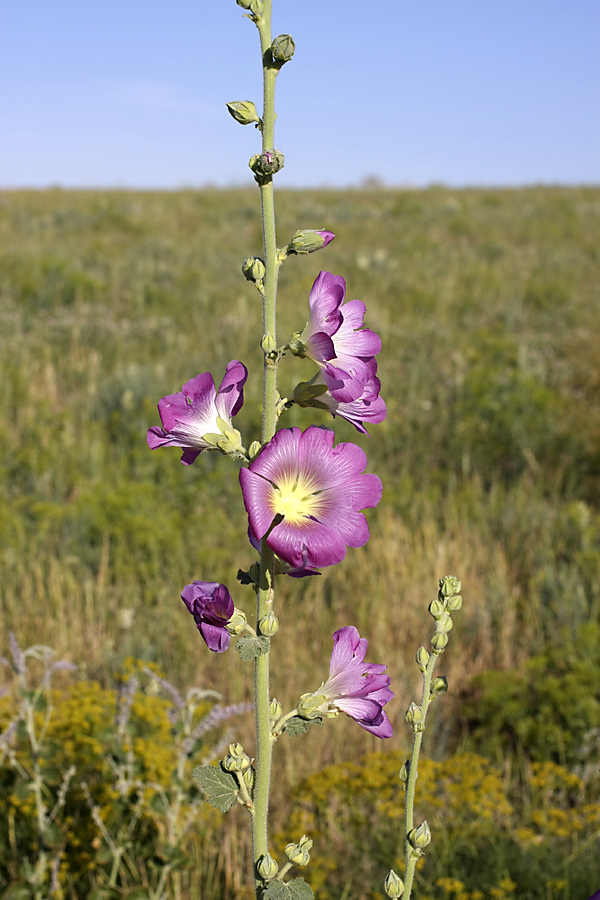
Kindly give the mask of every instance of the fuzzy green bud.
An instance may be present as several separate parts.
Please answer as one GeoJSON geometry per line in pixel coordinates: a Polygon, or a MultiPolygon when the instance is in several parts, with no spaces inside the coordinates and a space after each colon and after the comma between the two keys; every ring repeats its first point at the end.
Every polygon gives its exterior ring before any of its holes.
{"type": "Polygon", "coordinates": [[[407,788],[407,784],[410,772],[410,764],[411,762],[409,758],[403,765],[399,771],[398,776],[401,782],[401,787],[405,792],[407,788]]]}
{"type": "Polygon", "coordinates": [[[448,689],[448,684],[446,676],[439,676],[433,679],[431,686],[430,696],[432,698],[441,694],[447,693],[448,689]]]}
{"type": "Polygon", "coordinates": [[[244,751],[241,743],[229,744],[229,752],[222,762],[222,766],[225,771],[232,772],[245,772],[251,765],[251,760],[244,751]]]}
{"type": "Polygon", "coordinates": [[[267,333],[262,336],[261,342],[261,348],[265,354],[270,354],[274,352],[277,348],[277,344],[272,334],[271,333],[267,333]]]}
{"type": "Polygon", "coordinates": [[[262,446],[262,444],[258,441],[253,441],[250,445],[248,452],[249,458],[252,460],[257,456],[262,446]]]}
{"type": "Polygon", "coordinates": [[[444,601],[438,598],[436,598],[430,603],[429,607],[429,611],[433,618],[437,620],[446,612],[446,605],[444,601]]]}
{"type": "Polygon", "coordinates": [[[388,897],[392,900],[398,900],[401,898],[404,891],[404,884],[397,874],[391,869],[384,882],[384,889],[388,897]]]}
{"type": "Polygon", "coordinates": [[[422,824],[417,828],[412,830],[408,835],[408,840],[412,847],[417,850],[422,850],[431,843],[431,833],[427,822],[425,819],[422,824]]]}
{"type": "Polygon", "coordinates": [[[416,654],[415,659],[418,665],[421,672],[424,673],[426,670],[430,655],[425,647],[421,646],[418,650],[416,654]]]}
{"type": "Polygon", "coordinates": [[[310,858],[309,852],[313,845],[313,841],[305,836],[304,834],[298,843],[289,843],[285,848],[285,854],[292,863],[299,866],[304,866],[308,865],[310,858]]]}
{"type": "Polygon", "coordinates": [[[254,786],[255,774],[254,770],[252,766],[244,771],[242,776],[244,783],[251,794],[254,786]]]}
{"type": "Polygon", "coordinates": [[[423,723],[423,709],[413,701],[410,705],[405,716],[406,721],[413,727],[417,727],[423,723]]]}
{"type": "Polygon", "coordinates": [[[303,255],[317,251],[328,245],[335,237],[334,233],[326,230],[319,230],[303,229],[296,231],[290,243],[287,248],[287,253],[303,255]]]}
{"type": "Polygon", "coordinates": [[[257,865],[258,874],[266,881],[273,879],[277,873],[279,868],[278,864],[274,858],[267,852],[260,860],[257,865]]]}
{"type": "Polygon", "coordinates": [[[283,168],[285,159],[284,155],[281,151],[274,149],[269,149],[260,154],[256,154],[249,160],[249,166],[255,175],[255,179],[259,184],[268,179],[283,168]]]}
{"type": "Polygon", "coordinates": [[[295,50],[295,43],[290,34],[281,34],[274,39],[271,46],[271,53],[274,61],[282,64],[288,61],[293,57],[295,50]]]}
{"type": "Polygon", "coordinates": [[[243,610],[234,607],[234,612],[232,616],[226,624],[227,631],[232,635],[239,635],[245,630],[247,623],[247,617],[243,610]]]}
{"type": "Polygon", "coordinates": [[[455,595],[448,599],[447,606],[450,611],[457,611],[461,609],[463,604],[463,600],[461,595],[455,595]]]}
{"type": "Polygon", "coordinates": [[[444,651],[448,643],[448,633],[441,631],[434,634],[431,639],[431,646],[434,653],[438,654],[444,651]]]}
{"type": "Polygon", "coordinates": [[[236,0],[238,6],[250,12],[255,16],[261,16],[264,8],[263,0],[236,0]]]}
{"type": "Polygon", "coordinates": [[[235,101],[226,104],[228,110],[232,117],[240,124],[245,125],[261,122],[256,109],[255,104],[251,101],[235,101]]]}
{"type": "Polygon", "coordinates": [[[460,581],[454,576],[446,576],[439,581],[440,594],[447,598],[455,594],[460,593],[462,585],[460,581]]]}
{"type": "Polygon", "coordinates": [[[241,268],[242,273],[247,280],[256,283],[261,283],[265,277],[266,269],[263,260],[257,257],[249,257],[244,262],[241,268]]]}
{"type": "Polygon", "coordinates": [[[275,724],[281,717],[283,713],[282,705],[276,698],[272,698],[270,702],[269,709],[269,713],[271,724],[275,724]]]}
{"type": "Polygon", "coordinates": [[[448,613],[445,613],[438,619],[437,624],[437,630],[440,631],[447,632],[451,631],[453,627],[453,623],[452,619],[448,613]]]}
{"type": "Polygon", "coordinates": [[[272,637],[279,631],[279,623],[278,619],[272,611],[271,611],[259,621],[259,626],[260,632],[267,637],[272,637]]]}

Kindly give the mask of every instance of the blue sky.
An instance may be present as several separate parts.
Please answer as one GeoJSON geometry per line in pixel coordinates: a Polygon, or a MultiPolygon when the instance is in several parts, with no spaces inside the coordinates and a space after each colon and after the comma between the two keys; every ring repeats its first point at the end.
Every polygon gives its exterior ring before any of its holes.
{"type": "MultiPolygon", "coordinates": [[[[274,0],[274,34],[290,32],[296,41],[296,55],[278,76],[276,145],[286,154],[286,167],[278,177],[278,186],[357,185],[373,175],[389,185],[516,185],[536,183],[600,183],[600,0],[294,0],[274,0]]],[[[233,0],[0,0],[0,187],[29,186],[171,188],[184,186],[253,184],[246,161],[259,147],[257,131],[237,125],[225,111],[225,101],[261,98],[261,78],[257,31],[233,0]]]]}

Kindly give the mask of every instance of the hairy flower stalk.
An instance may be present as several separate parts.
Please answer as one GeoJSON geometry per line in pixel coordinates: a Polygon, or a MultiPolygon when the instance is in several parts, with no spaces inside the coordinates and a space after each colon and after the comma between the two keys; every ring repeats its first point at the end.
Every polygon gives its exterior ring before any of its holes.
{"type": "MultiPolygon", "coordinates": [[[[253,858],[256,866],[268,853],[268,810],[272,749],[269,707],[269,652],[255,658],[256,768],[252,825],[253,858]]],[[[272,174],[257,180],[260,186],[263,239],[263,257],[265,268],[263,283],[263,335],[269,335],[274,347],[277,339],[276,310],[277,285],[279,264],[277,251],[273,181],[272,174]]],[[[264,156],[274,147],[275,101],[275,82],[278,70],[270,63],[272,0],[264,0],[262,12],[255,20],[259,31],[263,74],[262,150],[264,156]]],[[[265,353],[263,365],[263,411],[261,441],[266,444],[275,434],[277,418],[277,361],[265,353]]],[[[257,631],[260,622],[273,608],[274,554],[264,538],[261,542],[259,580],[257,587],[257,631]]]]}

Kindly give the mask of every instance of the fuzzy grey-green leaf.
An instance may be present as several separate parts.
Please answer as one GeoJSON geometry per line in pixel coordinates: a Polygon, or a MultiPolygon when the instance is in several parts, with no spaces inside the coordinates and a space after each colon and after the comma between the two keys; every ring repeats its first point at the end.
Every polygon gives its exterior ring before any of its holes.
{"type": "Polygon", "coordinates": [[[261,635],[256,637],[250,636],[243,636],[236,642],[236,647],[243,661],[251,661],[255,658],[259,657],[268,653],[270,644],[268,637],[261,635]]]}
{"type": "Polygon", "coordinates": [[[218,767],[210,766],[203,766],[194,768],[192,776],[199,783],[206,793],[207,802],[222,812],[228,811],[237,801],[239,786],[234,776],[218,767]]]}
{"type": "Polygon", "coordinates": [[[289,719],[285,725],[285,732],[293,737],[306,733],[311,725],[322,725],[322,719],[318,717],[307,719],[297,716],[292,717],[294,718],[289,719]]]}
{"type": "Polygon", "coordinates": [[[312,900],[314,896],[313,892],[308,883],[301,878],[297,878],[289,882],[275,881],[270,883],[263,895],[263,900],[312,900]]]}

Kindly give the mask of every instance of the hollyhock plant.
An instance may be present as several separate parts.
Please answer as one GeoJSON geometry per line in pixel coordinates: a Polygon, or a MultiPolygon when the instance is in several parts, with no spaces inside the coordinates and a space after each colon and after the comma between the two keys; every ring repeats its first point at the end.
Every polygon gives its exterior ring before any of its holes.
{"type": "Polygon", "coordinates": [[[355,626],[346,626],[335,632],[328,679],[317,691],[302,696],[297,708],[298,714],[307,718],[335,716],[341,710],[355,720],[361,727],[380,738],[392,737],[392,726],[383,708],[394,695],[390,688],[390,677],[385,674],[386,665],[364,663],[368,641],[360,636],[355,626]]]}
{"type": "Polygon", "coordinates": [[[344,304],[346,283],[343,277],[323,271],[316,278],[309,296],[310,314],[309,322],[297,341],[290,342],[291,350],[310,358],[320,366],[326,384],[334,399],[340,402],[351,402],[361,397],[366,383],[376,374],[375,355],[381,351],[381,339],[377,334],[364,326],[365,304],[355,299],[344,304]]]}
{"type": "Polygon", "coordinates": [[[227,624],[234,614],[234,604],[230,593],[225,585],[214,582],[195,581],[185,587],[181,594],[181,598],[194,618],[197,628],[211,651],[219,653],[224,652],[228,649],[230,641],[230,635],[227,629],[227,624]]]}
{"type": "Polygon", "coordinates": [[[181,392],[161,398],[158,405],[162,427],[154,426],[149,429],[147,436],[148,445],[152,449],[164,446],[174,446],[183,449],[181,461],[184,465],[191,465],[203,450],[220,450],[226,453],[243,455],[241,437],[231,424],[231,420],[243,406],[243,387],[247,378],[247,369],[241,362],[234,360],[227,365],[225,376],[217,392],[212,376],[209,372],[199,374],[183,385],[181,392]]]}
{"type": "Polygon", "coordinates": [[[376,506],[381,498],[382,488],[380,479],[372,474],[362,474],[367,462],[364,450],[351,443],[342,443],[333,448],[334,435],[332,430],[310,425],[303,433],[299,428],[282,429],[267,443],[248,467],[240,471],[240,481],[251,532],[258,541],[265,536],[267,544],[279,558],[295,569],[313,569],[336,564],[344,558],[347,546],[362,547],[370,537],[366,518],[359,510],[376,506]]]}

